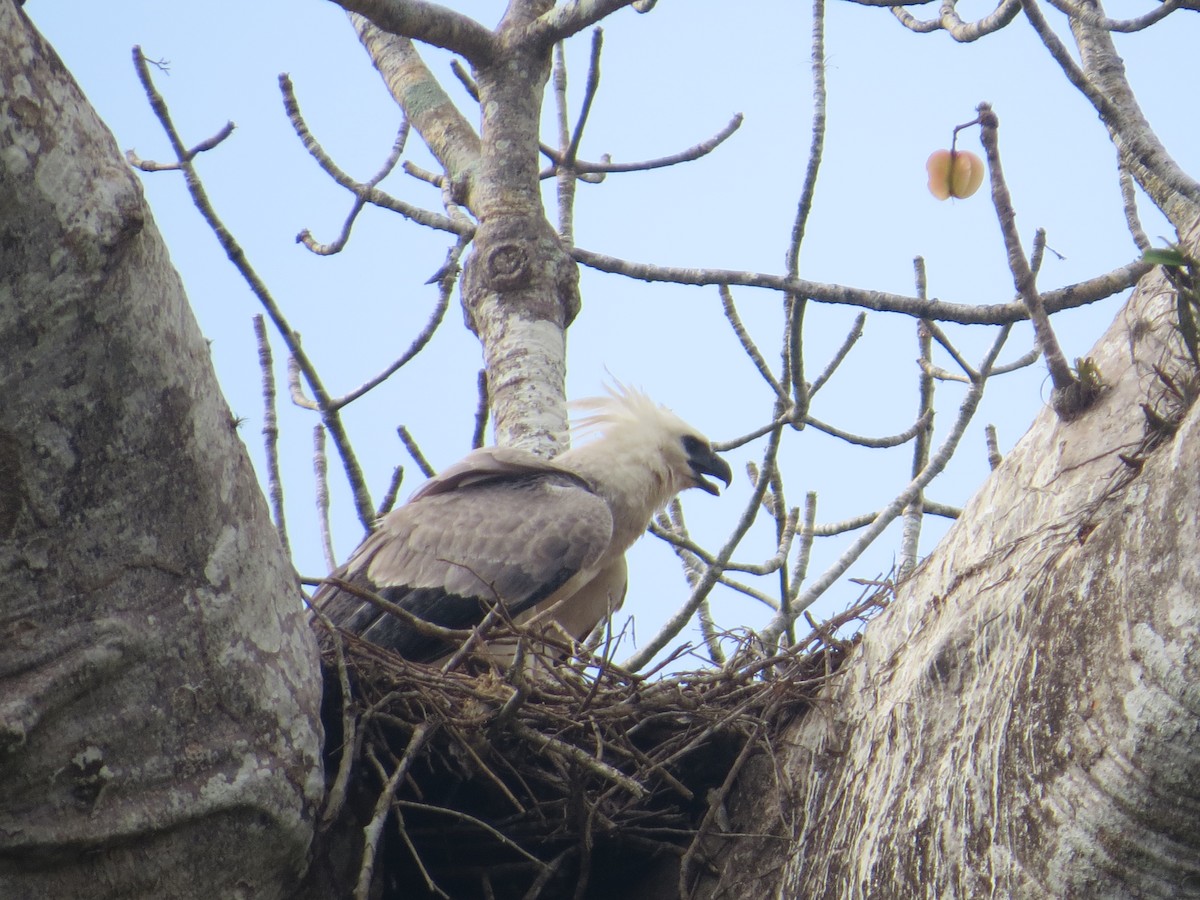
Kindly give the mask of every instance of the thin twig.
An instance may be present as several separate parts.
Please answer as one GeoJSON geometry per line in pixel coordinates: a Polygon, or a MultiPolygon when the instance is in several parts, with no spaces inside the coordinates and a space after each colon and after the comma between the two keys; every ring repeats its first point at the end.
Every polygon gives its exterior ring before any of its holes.
{"type": "MultiPolygon", "coordinates": [[[[184,151],[182,158],[172,163],[161,163],[154,161],[141,159],[133,150],[127,151],[126,157],[130,164],[142,171],[150,172],[169,171],[182,171],[198,154],[215,148],[226,139],[231,136],[236,127],[232,121],[228,122],[212,136],[184,151]]],[[[167,109],[164,102],[163,111],[167,109]]]]}
{"type": "MultiPolygon", "coordinates": [[[[803,522],[799,530],[797,559],[792,571],[791,582],[793,586],[793,591],[797,591],[806,579],[815,535],[815,524],[817,505],[817,492],[811,491],[806,494],[803,522]]],[[[792,598],[787,597],[787,617],[792,618],[790,606],[792,598]]],[[[785,609],[784,604],[780,603],[781,612],[785,609]]]]}
{"type": "Polygon", "coordinates": [[[990,469],[994,470],[998,468],[1003,460],[999,449],[996,429],[993,424],[988,424],[985,428],[985,437],[987,449],[987,457],[990,469]]]}
{"type": "Polygon", "coordinates": [[[558,233],[564,244],[569,245],[574,241],[573,218],[576,178],[566,158],[571,139],[567,88],[568,84],[564,42],[558,42],[554,49],[552,76],[553,93],[558,132],[559,149],[565,163],[557,168],[557,193],[558,233]]]}
{"type": "MultiPolygon", "coordinates": [[[[799,615],[827,590],[903,511],[914,496],[925,488],[946,467],[981,400],[993,362],[1007,339],[1012,326],[1004,326],[985,356],[979,370],[979,376],[962,402],[957,418],[949,433],[922,473],[907,486],[874,520],[834,564],[797,596],[790,610],[792,617],[799,615]]],[[[762,639],[769,644],[777,640],[788,623],[778,614],[761,632],[762,639]]]]}
{"type": "MultiPolygon", "coordinates": [[[[790,553],[791,542],[795,536],[798,518],[798,509],[792,508],[786,517],[783,530],[778,537],[778,544],[775,555],[761,563],[744,563],[730,560],[722,564],[722,570],[729,572],[739,572],[760,576],[768,575],[778,571],[783,562],[790,553]]],[[[718,562],[717,557],[706,551],[688,537],[686,533],[681,533],[675,525],[668,529],[660,522],[654,522],[648,529],[651,534],[694,556],[696,560],[707,566],[715,566],[718,562]]]]}
{"type": "Polygon", "coordinates": [[[988,103],[978,106],[982,142],[986,152],[991,179],[993,201],[1008,255],[1009,266],[1017,289],[1027,307],[1038,345],[1046,362],[1054,387],[1053,406],[1061,418],[1071,418],[1087,404],[1081,394],[1081,383],[1072,372],[1055,335],[1036,283],[1036,276],[1026,257],[1017,234],[1012,200],[1003,174],[998,143],[998,118],[988,103]]]}
{"type": "Polygon", "coordinates": [[[920,434],[929,424],[932,418],[932,413],[928,412],[920,418],[911,426],[904,431],[896,434],[877,438],[873,438],[857,435],[837,428],[814,418],[810,416],[805,419],[807,424],[822,432],[852,444],[874,449],[889,448],[902,445],[920,434]]]}
{"type": "Polygon", "coordinates": [[[315,498],[317,509],[318,527],[327,571],[333,571],[338,564],[332,541],[330,519],[330,499],[328,485],[328,464],[326,452],[326,434],[324,425],[318,424],[313,428],[313,461],[315,481],[315,498]]]}
{"type": "Polygon", "coordinates": [[[573,169],[585,126],[598,90],[600,77],[600,60],[603,43],[603,32],[600,27],[593,30],[590,58],[584,94],[579,115],[560,164],[573,169]]]}
{"type": "MultiPolygon", "coordinates": [[[[682,505],[676,496],[669,505],[668,513],[661,515],[659,523],[652,522],[650,528],[652,532],[656,530],[669,541],[682,564],[689,588],[694,588],[702,577],[702,568],[699,555],[686,548],[685,544],[695,546],[690,539],[683,513],[682,505]]],[[[723,665],[725,658],[720,643],[720,634],[712,614],[711,605],[706,598],[697,611],[701,634],[711,661],[717,665],[723,665]]]]}
{"type": "Polygon", "coordinates": [[[340,252],[348,241],[354,223],[367,202],[370,193],[395,167],[405,147],[409,131],[408,118],[403,118],[393,145],[382,166],[365,184],[353,180],[335,164],[312,134],[302,115],[292,82],[287,74],[280,74],[279,85],[284,98],[285,113],[305,148],[325,171],[338,183],[349,189],[355,198],[338,237],[331,243],[325,244],[315,241],[307,228],[297,236],[297,241],[305,245],[307,249],[319,255],[331,255],[340,252]]]}
{"type": "Polygon", "coordinates": [[[964,374],[968,383],[976,378],[978,373],[962,355],[937,323],[930,320],[923,320],[924,326],[929,332],[932,338],[948,353],[964,374]]]}
{"type": "Polygon", "coordinates": [[[545,888],[566,862],[570,858],[578,852],[578,847],[568,847],[551,861],[539,874],[530,885],[521,900],[538,900],[545,888]]]}
{"type": "Polygon", "coordinates": [[[381,518],[392,510],[394,507],[403,478],[404,472],[403,466],[395,466],[387,489],[384,494],[381,500],[380,505],[376,512],[376,518],[381,518]]]}
{"type": "Polygon", "coordinates": [[[771,371],[760,351],[747,332],[737,311],[731,291],[727,285],[719,285],[718,288],[722,303],[722,309],[741,346],[762,377],[771,387],[777,397],[787,398],[787,393],[771,371]]]}
{"type": "Polygon", "coordinates": [[[320,580],[320,584],[328,584],[367,602],[382,612],[398,618],[408,627],[424,636],[434,638],[452,645],[456,645],[469,638],[474,632],[469,629],[456,629],[443,627],[425,619],[369,590],[335,575],[331,575],[320,580]]]}
{"type": "MultiPolygon", "coordinates": [[[[917,328],[918,359],[921,364],[918,368],[918,417],[926,420],[926,424],[916,436],[913,449],[913,459],[910,478],[918,477],[928,463],[933,434],[933,402],[935,387],[934,377],[926,370],[932,359],[932,335],[927,322],[919,322],[917,328]]],[[[902,577],[914,569],[917,561],[923,514],[924,499],[921,492],[917,492],[904,513],[898,574],[902,577]]],[[[913,260],[917,294],[922,297],[926,296],[927,282],[924,259],[918,256],[913,260]]]]}
{"type": "Polygon", "coordinates": [[[1128,168],[1118,156],[1119,181],[1126,223],[1132,238],[1138,249],[1144,252],[1152,246],[1143,228],[1138,211],[1134,180],[1128,168]]]}
{"type": "Polygon", "coordinates": [[[763,727],[760,723],[754,728],[726,773],[722,783],[716,790],[710,792],[707,809],[697,829],[697,835],[679,861],[679,897],[683,900],[693,896],[692,887],[689,883],[693,861],[702,844],[702,840],[710,831],[714,821],[724,809],[726,801],[745,763],[753,752],[759,750],[758,739],[763,727]]]}
{"type": "Polygon", "coordinates": [[[360,521],[367,526],[373,513],[373,508],[362,471],[339,416],[327,407],[330,399],[312,363],[302,349],[298,336],[290,327],[281,309],[247,260],[245,252],[218,217],[191,162],[191,157],[172,121],[164,99],[154,86],[146,60],[138,46],[133,48],[134,65],[152,108],[162,125],[175,152],[189,192],[196,207],[217,238],[228,257],[265,309],[313,393],[344,467],[360,521]]]}
{"type": "MultiPolygon", "coordinates": [[[[801,249],[814,198],[822,158],[827,118],[827,97],[824,42],[825,0],[813,0],[810,51],[813,105],[810,134],[810,144],[806,168],[785,260],[785,270],[790,278],[798,278],[801,249]]],[[[802,324],[808,297],[794,293],[785,298],[785,307],[789,324],[785,331],[792,400],[801,417],[808,413],[811,391],[805,375],[802,324]]]]}
{"type": "Polygon", "coordinates": [[[813,382],[809,389],[809,396],[815,395],[827,382],[845,359],[852,348],[863,335],[865,330],[866,313],[860,312],[856,316],[849,331],[840,346],[822,372],[813,382]]]}
{"type": "MultiPolygon", "coordinates": [[[[445,216],[404,202],[379,189],[377,185],[387,173],[366,183],[358,182],[338,167],[310,133],[301,115],[290,78],[285,73],[278,79],[284,99],[285,113],[305,148],[326,173],[337,183],[355,196],[357,202],[347,222],[347,230],[363,204],[367,203],[395,212],[416,223],[438,230],[456,233],[469,237],[470,231],[464,232],[462,225],[445,216]]],[[[399,156],[397,148],[402,151],[408,132],[409,123],[407,116],[401,124],[397,138],[385,164],[389,173],[399,156]]],[[[306,228],[296,239],[315,252],[320,245],[313,242],[306,228]]]]}
{"type": "MultiPolygon", "coordinates": [[[[361,865],[354,895],[355,900],[368,900],[380,837],[389,812],[394,794],[423,746],[436,730],[436,726],[426,723],[417,726],[409,740],[407,748],[393,771],[386,779],[376,802],[372,817],[364,831],[364,845],[361,865]]],[[[377,769],[382,773],[382,767],[371,748],[366,752],[377,769]]]]}
{"type": "Polygon", "coordinates": [[[257,314],[252,318],[258,349],[260,368],[262,375],[262,393],[264,405],[264,412],[262,432],[264,439],[267,470],[268,495],[277,532],[286,555],[291,555],[286,526],[278,448],[279,431],[276,406],[276,391],[271,348],[264,320],[261,314],[257,314]]]}
{"type": "Polygon", "coordinates": [[[532,862],[540,869],[544,868],[547,864],[530,853],[516,842],[491,825],[484,821],[459,810],[427,803],[402,799],[396,799],[395,804],[402,808],[417,809],[454,818],[468,823],[488,833],[505,846],[532,862]]]}
{"type": "Polygon", "coordinates": [[[301,408],[319,412],[320,408],[317,403],[306,396],[303,389],[301,369],[295,358],[289,354],[287,365],[287,379],[290,396],[293,404],[301,408]]]}
{"type": "Polygon", "coordinates": [[[958,16],[955,3],[946,3],[941,6],[941,14],[937,19],[923,20],[917,19],[903,7],[893,6],[891,10],[898,20],[907,28],[916,33],[928,33],[938,30],[944,30],[955,40],[961,43],[972,42],[1002,29],[1012,21],[1020,10],[1020,0],[1000,0],[997,6],[990,14],[974,21],[966,22],[958,16]]]}
{"type": "MultiPolygon", "coordinates": [[[[679,153],[654,159],[631,163],[594,162],[576,161],[572,167],[575,172],[580,174],[635,172],[667,167],[698,159],[710,153],[733,134],[740,126],[744,118],[739,112],[714,136],[679,153]]],[[[553,165],[539,174],[541,178],[553,177],[563,160],[558,153],[545,145],[540,145],[541,152],[552,160],[553,165]]]]}
{"type": "Polygon", "coordinates": [[[450,896],[436,884],[411,836],[409,832],[402,812],[396,803],[392,808],[395,818],[396,829],[400,837],[423,878],[429,892],[445,900],[453,900],[450,896]]]}
{"type": "Polygon", "coordinates": [[[436,471],[427,460],[405,425],[400,425],[397,430],[399,437],[421,472],[427,478],[435,477],[436,471]]]}
{"type": "Polygon", "coordinates": [[[619,787],[632,797],[641,798],[647,794],[645,788],[606,763],[589,755],[579,748],[544,734],[537,732],[520,722],[513,722],[510,726],[514,734],[542,751],[551,750],[570,759],[582,768],[619,787]]]}
{"type": "Polygon", "coordinates": [[[368,381],[344,395],[331,401],[331,408],[339,409],[347,405],[381,384],[406,365],[421,352],[432,338],[443,320],[451,299],[458,272],[457,262],[467,245],[466,239],[460,237],[450,252],[448,263],[440,270],[443,274],[439,284],[439,294],[437,303],[421,332],[414,338],[405,352],[382,371],[368,381]]]}

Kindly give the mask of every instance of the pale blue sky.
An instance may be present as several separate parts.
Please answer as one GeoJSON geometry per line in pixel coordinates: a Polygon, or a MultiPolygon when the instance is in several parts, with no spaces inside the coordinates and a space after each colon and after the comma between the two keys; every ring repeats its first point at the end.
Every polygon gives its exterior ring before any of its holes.
{"type": "MultiPolygon", "coordinates": [[[[342,167],[365,180],[390,149],[400,118],[337,6],[322,2],[88,4],[32,0],[24,8],[59,50],[123,148],[165,159],[166,142],[145,101],[129,61],[132,44],[171,64],[156,80],[188,142],[201,141],[231,118],[239,127],[232,138],[198,164],[213,202],[287,312],[334,394],[356,387],[406,347],[435,304],[436,289],[423,284],[444,259],[448,240],[381,211],[362,215],[346,252],[335,258],[316,258],[293,241],[302,227],[333,240],[349,207],[348,195],[327,180],[295,139],[283,113],[276,78],[289,71],[312,130],[342,167]]],[[[911,295],[913,256],[926,257],[930,296],[963,303],[1004,303],[1014,294],[986,188],[971,200],[939,203],[926,191],[924,161],[984,99],[999,113],[1004,164],[1025,241],[1039,225],[1063,260],[1048,254],[1040,284],[1053,288],[1107,271],[1136,254],[1122,218],[1113,151],[1093,110],[1070,88],[1023,20],[973,45],[906,32],[886,10],[832,3],[827,20],[829,115],[824,164],[800,265],[803,277],[911,295]]],[[[605,23],[603,79],[580,155],[627,161],[669,154],[710,136],[739,111],[746,116],[741,130],[712,156],[672,170],[612,176],[602,185],[579,185],[575,241],[587,249],[646,262],[780,272],[806,162],[811,117],[810,11],[795,3],[662,0],[649,16],[622,10],[605,23]]],[[[569,394],[596,394],[607,373],[640,386],[718,440],[765,422],[770,399],[725,325],[716,290],[648,285],[583,270],[584,310],[569,335],[569,394]]],[[[396,462],[406,465],[405,497],[421,479],[394,435],[397,424],[408,425],[436,466],[445,466],[468,449],[479,347],[462,325],[458,298],[427,352],[346,416],[377,501],[396,462]]],[[[147,194],[212,350],[219,375],[256,465],[262,466],[260,376],[249,319],[259,308],[188,201],[180,176],[143,175],[147,194]]],[[[916,403],[915,333],[911,319],[872,313],[864,340],[814,406],[813,415],[852,431],[887,435],[910,425],[916,403]]],[[[789,436],[783,454],[791,505],[817,489],[822,522],[883,506],[908,478],[909,451],[858,451],[809,430],[789,436]]],[[[1200,173],[1200,142],[1178,69],[1197,46],[1197,18],[1184,12],[1146,33],[1116,37],[1149,119],[1184,168],[1200,173]]],[[[982,424],[996,423],[1003,449],[1018,440],[1047,393],[1041,366],[995,383],[954,465],[929,491],[930,498],[960,505],[987,474],[982,424]]],[[[312,517],[311,417],[281,398],[285,483],[296,567],[317,576],[323,568],[312,517]]],[[[646,637],[687,594],[671,553],[649,538],[635,552],[628,607],[646,637]]],[[[776,362],[780,300],[772,292],[735,290],[742,315],[770,361],[776,362]]],[[[688,496],[686,508],[699,536],[714,544],[750,488],[741,475],[729,497],[688,496]]],[[[1082,356],[1119,307],[1112,300],[1056,320],[1067,356],[1082,356]]],[[[841,341],[855,310],[814,307],[805,348],[817,369],[841,341]]],[[[338,558],[351,551],[362,535],[336,467],[332,466],[338,558]]],[[[413,203],[439,209],[435,190],[397,172],[383,186],[413,203]]],[[[746,599],[722,595],[717,616],[726,627],[763,620],[746,599]]],[[[889,535],[851,574],[871,578],[890,567],[899,535],[889,535]]],[[[570,45],[572,100],[581,95],[589,41],[585,34],[570,45]]],[[[937,441],[950,424],[962,389],[941,387],[937,441]]],[[[763,528],[738,556],[758,562],[773,552],[763,528]]],[[[502,3],[450,3],[492,25],[502,3]]],[[[462,97],[442,52],[425,55],[450,92],[462,97]]],[[[830,591],[817,613],[841,608],[859,589],[849,584],[830,591]]],[[[951,329],[973,358],[992,332],[951,329]]],[[[818,575],[840,547],[833,541],[817,543],[811,571],[818,575]]],[[[1012,359],[1029,349],[1029,330],[1018,327],[1003,358],[1012,359]]],[[[434,167],[414,134],[407,158],[434,167]]],[[[1151,5],[1124,2],[1111,15],[1135,15],[1151,5]]],[[[1148,234],[1170,236],[1163,222],[1146,215],[1148,234]]],[[[735,470],[760,451],[734,452],[735,470]]],[[[973,130],[959,144],[979,151],[973,130]]],[[[282,345],[273,342],[282,379],[282,345]]]]}

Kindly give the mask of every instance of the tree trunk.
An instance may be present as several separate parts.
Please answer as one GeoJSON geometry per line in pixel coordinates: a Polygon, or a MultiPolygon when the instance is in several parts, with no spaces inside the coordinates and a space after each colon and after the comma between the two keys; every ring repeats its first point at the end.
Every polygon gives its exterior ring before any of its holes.
{"type": "Polygon", "coordinates": [[[0,0],[0,478],[0,850],[0,896],[7,898],[87,897],[282,897],[304,870],[321,783],[317,660],[295,582],[211,367],[209,355],[136,181],[108,133],[58,59],[11,0],[0,0]]]}
{"type": "MultiPolygon", "coordinates": [[[[1048,408],[991,477],[935,551],[900,588],[893,606],[867,628],[864,643],[817,707],[779,738],[774,760],[763,759],[743,778],[732,828],[764,837],[714,844],[722,874],[698,893],[704,897],[904,898],[997,897],[1174,898],[1200,896],[1200,694],[1200,615],[1200,411],[1172,400],[1155,367],[1195,393],[1199,380],[1174,331],[1174,294],[1154,270],[1092,353],[1107,387],[1094,407],[1072,422],[1061,423],[1048,408]],[[1177,430],[1150,427],[1142,403],[1179,424],[1177,430]]],[[[1195,249],[1199,236],[1195,227],[1185,243],[1195,249]]]]}
{"type": "MultiPolygon", "coordinates": [[[[421,60],[410,39],[386,33],[358,14],[350,16],[354,27],[393,96],[443,166],[454,197],[471,211],[477,222],[461,285],[464,318],[483,347],[490,410],[497,444],[520,447],[550,457],[568,447],[565,399],[566,330],[579,311],[578,266],[546,217],[541,197],[538,140],[543,96],[550,69],[552,42],[533,35],[529,27],[553,5],[545,0],[514,0],[485,46],[465,45],[457,47],[472,63],[481,112],[480,133],[477,138],[421,60]]],[[[405,8],[425,24],[448,18],[448,33],[459,15],[444,8],[405,8]]],[[[379,3],[342,2],[347,9],[363,7],[380,16],[379,3]]]]}
{"type": "MultiPolygon", "coordinates": [[[[467,323],[484,345],[489,395],[493,400],[497,443],[524,447],[550,456],[567,447],[565,424],[566,329],[580,309],[577,266],[547,220],[540,196],[538,140],[542,100],[550,69],[550,43],[512,39],[494,61],[474,68],[480,99],[482,152],[472,189],[473,209],[479,223],[465,269],[462,287],[467,323]]],[[[512,4],[499,28],[511,36],[548,9],[548,4],[532,0],[512,4]]]]}

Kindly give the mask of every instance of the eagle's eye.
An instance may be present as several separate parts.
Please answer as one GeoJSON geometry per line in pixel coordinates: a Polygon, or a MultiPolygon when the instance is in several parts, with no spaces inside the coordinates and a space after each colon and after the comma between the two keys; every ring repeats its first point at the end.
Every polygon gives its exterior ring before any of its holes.
{"type": "Polygon", "coordinates": [[[708,449],[706,442],[695,436],[689,434],[682,437],[682,445],[686,453],[691,456],[697,453],[708,449]]]}

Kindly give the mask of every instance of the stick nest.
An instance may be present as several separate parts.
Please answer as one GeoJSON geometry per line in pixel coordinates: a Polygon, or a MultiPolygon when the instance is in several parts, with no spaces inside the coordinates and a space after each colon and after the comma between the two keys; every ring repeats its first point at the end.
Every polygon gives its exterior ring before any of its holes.
{"type": "MultiPolygon", "coordinates": [[[[743,763],[758,754],[769,754],[774,733],[813,705],[815,696],[858,640],[834,637],[842,626],[867,618],[886,604],[887,590],[881,590],[781,653],[766,655],[744,636],[732,662],[722,667],[664,675],[627,673],[603,656],[521,640],[523,660],[503,670],[466,654],[451,667],[412,662],[317,620],[326,684],[328,802],[322,820],[327,844],[340,840],[348,863],[342,884],[355,898],[394,897],[502,898],[629,897],[629,883],[666,862],[683,897],[707,866],[705,853],[738,836],[728,832],[725,800],[743,763]]],[[[678,664],[685,647],[658,669],[678,664]]]]}

